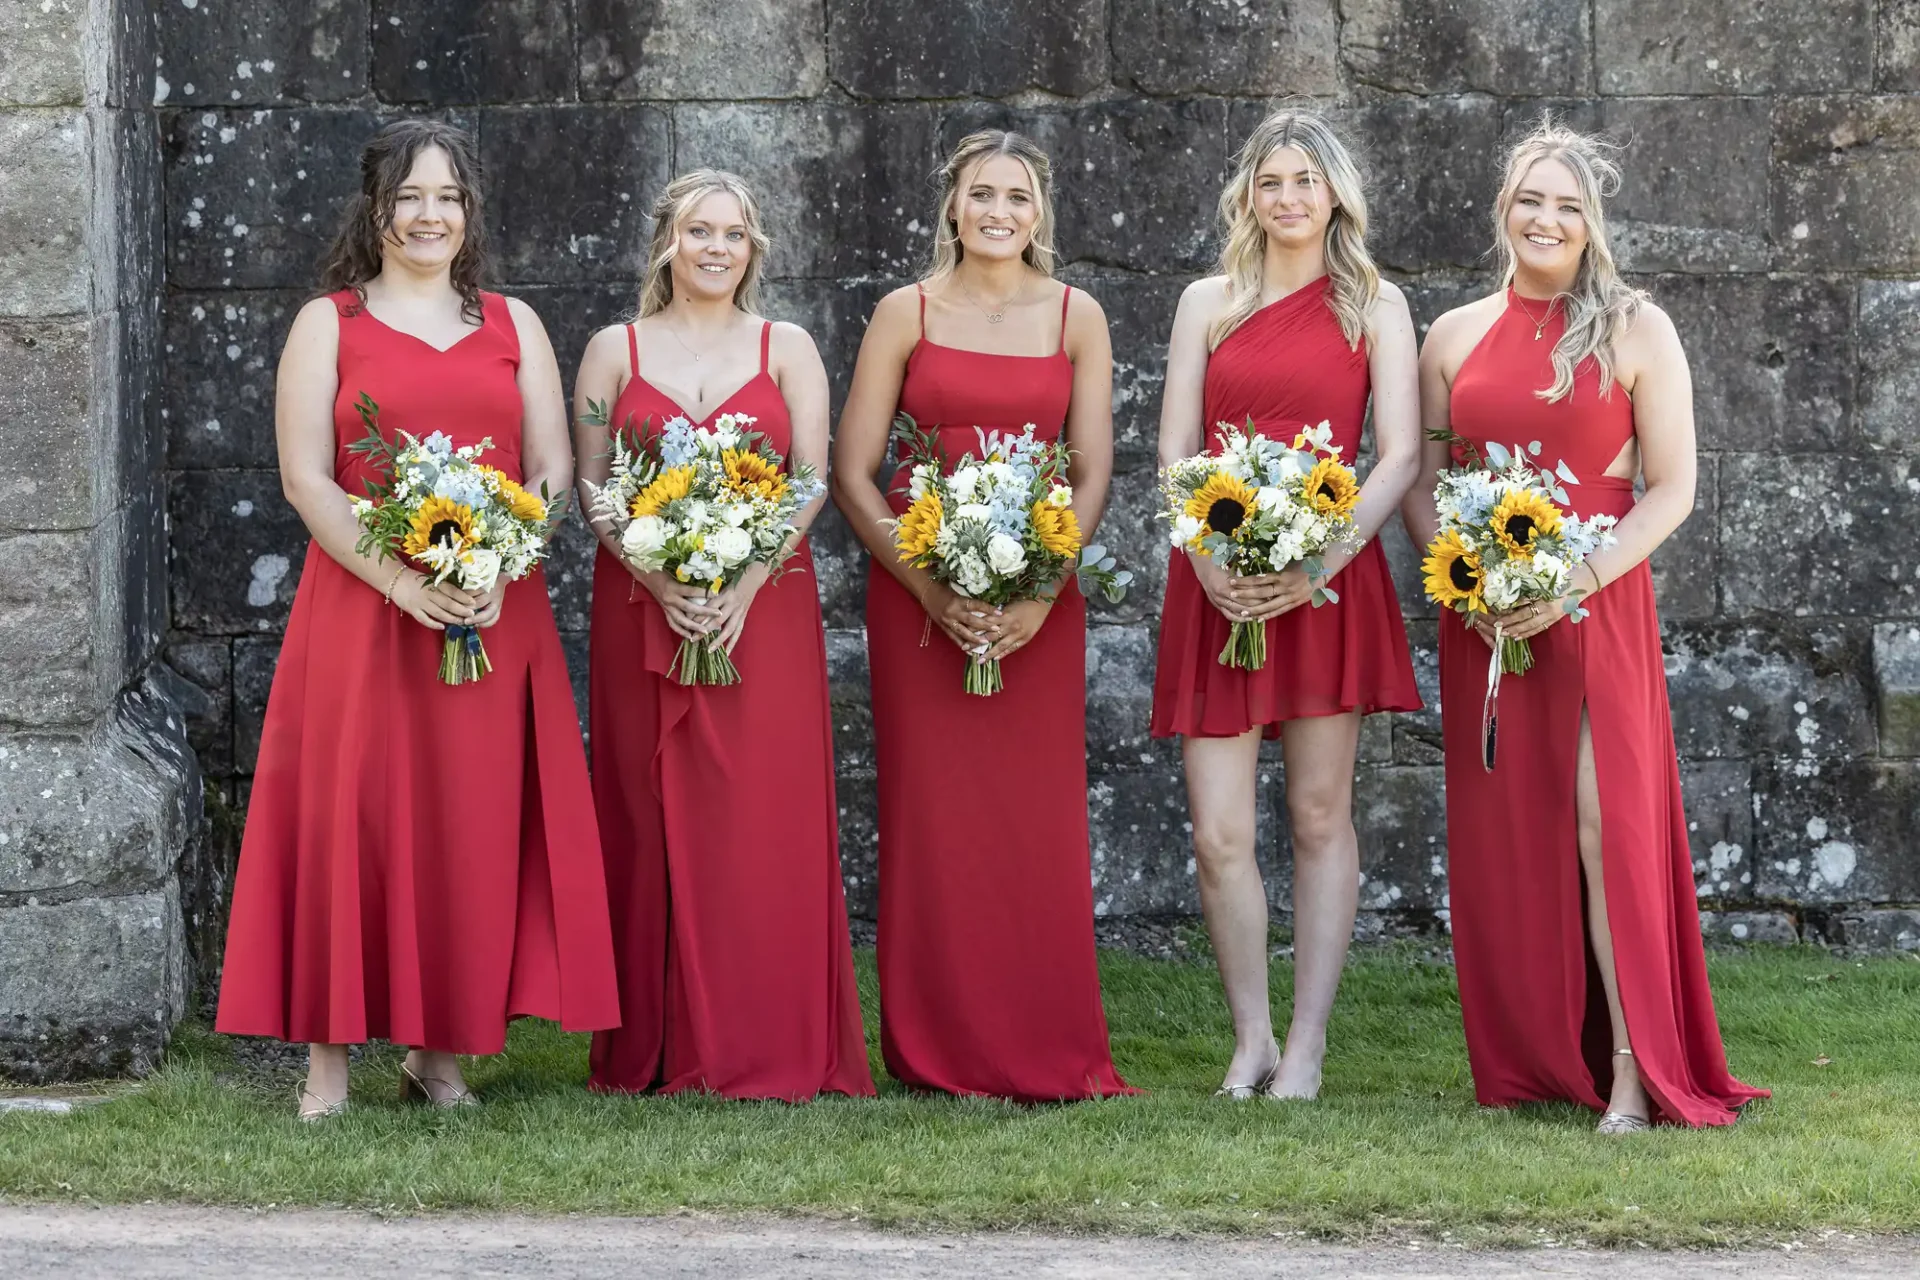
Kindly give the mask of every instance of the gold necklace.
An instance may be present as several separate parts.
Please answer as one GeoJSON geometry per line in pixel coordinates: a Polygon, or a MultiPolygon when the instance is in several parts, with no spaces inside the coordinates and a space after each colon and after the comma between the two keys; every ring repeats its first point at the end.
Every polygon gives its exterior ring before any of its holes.
{"type": "Polygon", "coordinates": [[[970,302],[983,313],[989,324],[998,325],[1004,321],[1007,309],[1019,296],[1024,289],[1024,281],[1000,304],[997,310],[991,310],[979,302],[965,282],[956,275],[956,281],[970,302]]]}
{"type": "MultiPolygon", "coordinates": [[[[1548,300],[1545,315],[1535,323],[1534,341],[1541,340],[1545,325],[1552,319],[1555,307],[1559,300],[1559,294],[1548,300]]],[[[1529,321],[1533,321],[1534,317],[1521,296],[1516,291],[1512,296],[1515,303],[1529,321]]]]}

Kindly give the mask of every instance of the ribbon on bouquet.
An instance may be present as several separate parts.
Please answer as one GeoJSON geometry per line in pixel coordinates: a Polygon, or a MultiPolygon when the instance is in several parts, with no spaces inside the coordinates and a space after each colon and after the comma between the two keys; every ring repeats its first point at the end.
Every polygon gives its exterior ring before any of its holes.
{"type": "Polygon", "coordinates": [[[1481,722],[1481,754],[1484,771],[1491,773],[1495,766],[1497,739],[1497,700],[1503,672],[1503,627],[1496,623],[1493,641],[1481,722]]]}
{"type": "Polygon", "coordinates": [[[464,646],[470,656],[479,656],[482,646],[479,627],[475,626],[455,624],[449,624],[445,631],[447,643],[464,646]]]}

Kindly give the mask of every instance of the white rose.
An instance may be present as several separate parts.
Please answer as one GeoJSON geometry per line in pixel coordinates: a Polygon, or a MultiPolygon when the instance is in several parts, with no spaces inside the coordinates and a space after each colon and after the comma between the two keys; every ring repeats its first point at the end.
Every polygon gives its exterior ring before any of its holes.
{"type": "Polygon", "coordinates": [[[753,549],[752,536],[746,531],[737,527],[723,526],[706,535],[703,550],[722,566],[728,568],[741,564],[751,556],[753,549]]]}
{"type": "Polygon", "coordinates": [[[957,521],[971,520],[985,523],[990,517],[991,511],[987,505],[978,503],[965,503],[957,507],[953,518],[957,521]]]}
{"type": "Polygon", "coordinates": [[[1255,504],[1257,509],[1263,512],[1272,513],[1280,510],[1288,501],[1288,496],[1282,489],[1272,486],[1258,488],[1255,495],[1255,504]]]}
{"type": "Polygon", "coordinates": [[[964,504],[971,501],[982,478],[977,467],[963,467],[958,469],[949,477],[948,483],[955,502],[964,504]]]}
{"type": "Polygon", "coordinates": [[[630,562],[643,571],[658,571],[664,564],[664,552],[668,534],[665,522],[656,516],[643,516],[633,520],[622,534],[621,544],[623,553],[630,562]]]}
{"type": "Polygon", "coordinates": [[[989,538],[987,547],[988,561],[994,571],[1003,576],[1015,575],[1026,566],[1027,558],[1021,543],[1005,533],[996,532],[989,538]]]}
{"type": "Polygon", "coordinates": [[[1182,514],[1174,520],[1171,538],[1173,545],[1177,547],[1184,547],[1199,537],[1203,526],[1201,521],[1189,515],[1182,514]]]}
{"type": "Polygon", "coordinates": [[[465,553],[459,573],[460,585],[464,590],[484,592],[492,589],[500,574],[501,560],[497,552],[484,548],[474,548],[465,553]]]}

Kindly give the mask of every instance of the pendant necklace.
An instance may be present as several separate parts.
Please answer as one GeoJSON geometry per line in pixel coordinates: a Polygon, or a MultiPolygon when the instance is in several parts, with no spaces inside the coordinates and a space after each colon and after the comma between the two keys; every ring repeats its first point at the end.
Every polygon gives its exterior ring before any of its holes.
{"type": "MultiPolygon", "coordinates": [[[[1559,294],[1548,300],[1545,313],[1535,324],[1534,340],[1538,342],[1542,338],[1545,325],[1552,319],[1555,307],[1559,299],[1559,294]]],[[[1535,320],[1525,300],[1517,292],[1512,295],[1515,302],[1529,321],[1535,320]]]]}
{"type": "Polygon", "coordinates": [[[1014,292],[1001,302],[997,309],[990,309],[979,302],[965,282],[955,277],[969,301],[982,312],[990,325],[999,325],[1004,321],[1007,309],[1024,289],[1024,283],[1016,288],[1014,292]]]}

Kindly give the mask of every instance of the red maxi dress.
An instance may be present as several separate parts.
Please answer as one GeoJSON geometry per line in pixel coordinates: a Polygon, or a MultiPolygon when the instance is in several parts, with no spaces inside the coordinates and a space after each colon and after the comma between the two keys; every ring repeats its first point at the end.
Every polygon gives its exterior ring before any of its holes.
{"type": "MultiPolygon", "coordinates": [[[[1500,685],[1496,766],[1489,774],[1480,761],[1480,725],[1491,650],[1454,615],[1442,614],[1439,649],[1447,807],[1451,924],[1471,1068],[1480,1104],[1500,1107],[1531,1100],[1568,1100],[1600,1110],[1610,1086],[1612,1045],[1604,991],[1588,942],[1574,803],[1582,707],[1588,715],[1601,802],[1605,891],[1620,997],[1637,1066],[1660,1121],[1696,1126],[1732,1123],[1741,1105],[1768,1094],[1730,1076],[1706,973],[1650,570],[1643,562],[1583,602],[1592,615],[1576,625],[1563,620],[1530,640],[1536,666],[1500,685]]],[[[1635,432],[1631,398],[1617,386],[1601,398],[1595,361],[1580,365],[1571,397],[1551,405],[1534,393],[1552,384],[1551,352],[1565,325],[1558,310],[1538,338],[1509,293],[1508,309],[1463,363],[1452,384],[1450,407],[1453,430],[1474,444],[1539,445],[1547,466],[1563,460],[1580,481],[1567,489],[1574,514],[1625,516],[1635,504],[1632,481],[1604,476],[1635,432]]]]}
{"type": "MultiPolygon", "coordinates": [[[[603,869],[574,700],[542,573],[509,584],[499,622],[483,634],[493,671],[476,683],[449,687],[437,679],[443,636],[414,622],[312,542],[308,548],[270,693],[237,873],[216,1026],[222,1033],[270,1036],[294,1042],[357,1043],[376,1038],[430,1050],[489,1055],[502,1050],[509,1018],[535,1014],[579,1031],[613,1026],[619,1019],[603,869]]],[[[444,351],[385,325],[344,291],[332,297],[340,313],[335,475],[348,494],[363,494],[368,464],[346,448],[365,434],[353,405],[364,391],[378,402],[385,431],[448,435],[458,447],[493,440],[482,461],[522,479],[518,336],[504,298],[483,293],[484,323],[444,351]]]]}
{"type": "MultiPolygon", "coordinates": [[[[1086,601],[1069,583],[1034,639],[1003,662],[1004,691],[985,697],[963,691],[965,657],[886,568],[876,565],[869,570],[867,619],[879,804],[879,970],[884,1058],[889,1073],[910,1087],[1041,1103],[1131,1092],[1112,1065],[1095,956],[1085,745],[1086,601]]],[[[949,460],[979,449],[974,427],[1017,431],[1032,422],[1043,440],[1061,437],[1071,397],[1073,369],[1064,347],[1065,291],[1061,349],[1047,356],[1019,357],[945,347],[925,339],[925,294],[921,298],[922,335],[909,358],[898,407],[936,435],[949,460]]],[[[907,507],[904,467],[887,498],[897,514],[907,507]]]]}
{"type": "MultiPolygon", "coordinates": [[[[591,1088],[602,1091],[706,1091],[729,1097],[801,1101],[823,1092],[873,1095],[841,880],[825,644],[812,556],[804,540],[781,574],[757,594],[732,657],[743,679],[734,686],[685,686],[667,675],[680,643],[655,600],[603,546],[596,559],[590,645],[590,710],[594,799],[606,852],[620,974],[622,1026],[593,1038],[591,1088]]],[[[762,333],[760,372],[694,425],[705,425],[723,411],[747,415],[783,457],[791,448],[791,426],[781,390],[766,368],[770,325],[762,333]]],[[[652,426],[687,414],[640,375],[635,330],[628,326],[632,375],[616,402],[611,422],[652,426]]]]}
{"type": "MultiPolygon", "coordinates": [[[[1234,737],[1260,725],[1266,738],[1278,738],[1283,721],[1352,712],[1411,711],[1421,708],[1402,615],[1381,545],[1372,539],[1331,583],[1340,598],[1316,608],[1306,604],[1267,622],[1268,659],[1254,672],[1219,663],[1232,624],[1207,598],[1183,548],[1171,552],[1158,650],[1150,731],[1153,737],[1234,737]]],[[[1259,434],[1290,443],[1301,428],[1327,422],[1344,461],[1351,466],[1358,450],[1371,389],[1366,342],[1351,347],[1326,299],[1330,279],[1324,276],[1257,311],[1224,340],[1209,358],[1204,385],[1204,427],[1210,451],[1221,421],[1244,429],[1250,416],[1259,434]]]]}

